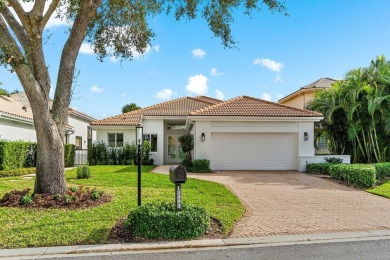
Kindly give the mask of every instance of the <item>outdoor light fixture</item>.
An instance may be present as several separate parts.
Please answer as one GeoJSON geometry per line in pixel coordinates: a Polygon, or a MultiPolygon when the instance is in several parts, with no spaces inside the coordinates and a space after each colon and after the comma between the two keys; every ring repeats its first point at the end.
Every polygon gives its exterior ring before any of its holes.
{"type": "Polygon", "coordinates": [[[201,141],[204,142],[205,140],[205,133],[202,133],[201,136],[201,141]]]}
{"type": "Polygon", "coordinates": [[[309,134],[306,132],[304,132],[304,139],[305,141],[309,140],[309,134]]]}
{"type": "Polygon", "coordinates": [[[142,145],[143,133],[143,127],[141,126],[136,126],[136,139],[135,141],[137,145],[142,145]]]}

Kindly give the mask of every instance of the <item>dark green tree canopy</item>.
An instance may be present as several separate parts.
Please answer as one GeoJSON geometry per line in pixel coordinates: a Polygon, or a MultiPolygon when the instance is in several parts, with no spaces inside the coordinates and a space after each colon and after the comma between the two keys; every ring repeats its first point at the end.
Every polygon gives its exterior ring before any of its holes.
{"type": "Polygon", "coordinates": [[[131,104],[127,104],[122,107],[122,113],[125,113],[130,112],[141,108],[136,104],[134,103],[129,103],[131,104]]]}

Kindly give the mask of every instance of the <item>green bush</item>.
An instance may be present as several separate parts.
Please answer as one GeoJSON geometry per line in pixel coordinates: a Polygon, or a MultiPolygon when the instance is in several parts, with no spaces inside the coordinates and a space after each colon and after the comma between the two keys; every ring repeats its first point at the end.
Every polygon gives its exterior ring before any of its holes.
{"type": "Polygon", "coordinates": [[[130,212],[128,218],[125,222],[125,228],[129,230],[135,237],[142,237],[150,239],[154,239],[158,238],[165,239],[191,239],[200,237],[208,231],[210,227],[210,216],[204,209],[194,206],[182,205],[182,211],[176,211],[174,203],[161,203],[159,204],[149,204],[141,206],[130,212]]]}
{"type": "Polygon", "coordinates": [[[339,180],[345,181],[349,184],[360,187],[372,187],[376,183],[376,179],[375,166],[368,164],[335,164],[330,167],[329,171],[332,177],[339,180]]]}
{"type": "Polygon", "coordinates": [[[89,179],[91,177],[90,168],[86,165],[81,166],[77,167],[76,176],[77,174],[77,179],[89,179]]]}
{"type": "Polygon", "coordinates": [[[184,159],[181,164],[182,166],[186,168],[187,172],[193,172],[193,162],[191,161],[186,160],[188,159],[184,159]]]}
{"type": "MultiPolygon", "coordinates": [[[[137,164],[138,157],[137,152],[137,147],[134,143],[130,144],[126,144],[122,147],[110,147],[106,146],[103,142],[100,142],[96,144],[90,144],[88,154],[89,161],[89,165],[132,165],[137,164]]],[[[149,158],[150,148],[150,143],[146,140],[142,145],[142,164],[147,165],[153,165],[154,160],[151,158],[149,158]]]]}
{"type": "Polygon", "coordinates": [[[0,162],[0,170],[11,170],[23,168],[25,166],[26,162],[27,155],[29,151],[29,149],[32,143],[28,142],[18,141],[0,141],[1,145],[0,146],[1,151],[0,153],[1,157],[0,162]]]}
{"type": "Polygon", "coordinates": [[[205,159],[199,159],[197,160],[193,160],[192,162],[193,166],[192,168],[192,172],[197,173],[209,173],[213,171],[210,168],[210,161],[205,159]]]}
{"type": "Polygon", "coordinates": [[[329,170],[331,166],[336,165],[333,163],[310,163],[306,165],[306,173],[313,174],[319,174],[326,175],[330,175],[330,174],[329,170]]]}
{"type": "Polygon", "coordinates": [[[65,167],[72,167],[74,166],[75,156],[75,145],[71,144],[64,144],[64,159],[65,167]]]}
{"type": "Polygon", "coordinates": [[[376,177],[378,181],[383,181],[389,178],[390,176],[390,162],[386,162],[388,163],[378,163],[374,164],[374,165],[376,172],[376,177]]]}
{"type": "Polygon", "coordinates": [[[36,168],[21,168],[23,169],[7,170],[0,171],[0,177],[20,176],[30,174],[36,173],[36,168]]]}

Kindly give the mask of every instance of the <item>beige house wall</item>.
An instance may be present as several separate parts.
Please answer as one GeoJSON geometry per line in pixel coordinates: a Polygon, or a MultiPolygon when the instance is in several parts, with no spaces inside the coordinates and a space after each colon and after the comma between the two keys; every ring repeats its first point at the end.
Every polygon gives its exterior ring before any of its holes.
{"type": "Polygon", "coordinates": [[[286,101],[279,103],[281,104],[297,108],[302,109],[304,109],[307,103],[313,99],[315,95],[316,91],[312,91],[308,92],[305,91],[305,92],[300,93],[296,96],[286,101]]]}

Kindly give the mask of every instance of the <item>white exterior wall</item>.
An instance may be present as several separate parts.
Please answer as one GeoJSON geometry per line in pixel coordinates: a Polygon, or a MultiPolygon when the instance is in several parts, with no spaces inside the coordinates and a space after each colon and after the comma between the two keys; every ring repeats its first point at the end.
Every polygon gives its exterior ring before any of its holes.
{"type": "Polygon", "coordinates": [[[322,163],[326,162],[325,158],[328,157],[328,158],[332,157],[339,158],[343,160],[342,163],[349,164],[350,164],[351,160],[351,156],[349,155],[324,155],[320,156],[300,156],[299,161],[300,168],[298,169],[301,173],[302,172],[306,171],[306,165],[310,163],[322,163]]]}
{"type": "MultiPolygon", "coordinates": [[[[211,160],[211,151],[212,137],[211,133],[287,133],[298,133],[298,148],[297,167],[296,171],[302,168],[300,157],[303,156],[314,156],[315,152],[314,145],[314,122],[282,121],[213,121],[215,122],[207,121],[196,121],[196,122],[192,130],[194,137],[194,142],[195,146],[194,153],[194,159],[206,159],[211,160]],[[307,132],[309,136],[309,140],[305,141],[304,138],[304,132],[307,132]],[[205,142],[201,141],[201,133],[205,133],[205,142]]],[[[234,147],[230,148],[234,150],[234,147]]]]}
{"type": "Polygon", "coordinates": [[[96,131],[96,139],[95,143],[99,143],[102,142],[107,145],[108,145],[108,133],[123,133],[124,135],[124,143],[126,143],[130,144],[134,142],[135,143],[136,134],[135,129],[134,127],[130,128],[131,127],[111,127],[109,128],[101,128],[95,129],[96,131]]]}
{"type": "Polygon", "coordinates": [[[164,161],[164,120],[160,119],[144,119],[143,122],[143,133],[146,134],[157,134],[157,152],[151,152],[149,157],[154,159],[154,164],[157,165],[162,165],[164,161]]]}
{"type": "MultiPolygon", "coordinates": [[[[74,129],[74,133],[69,135],[69,143],[72,144],[76,144],[76,136],[78,136],[82,137],[82,149],[87,149],[88,147],[88,130],[89,122],[83,120],[78,118],[79,117],[68,116],[68,125],[72,126],[74,129]]],[[[95,134],[93,130],[92,139],[93,143],[96,139],[96,132],[95,134]]]]}
{"type": "Polygon", "coordinates": [[[35,128],[33,123],[15,121],[6,119],[0,118],[0,140],[4,140],[17,141],[21,140],[26,141],[36,142],[36,135],[35,128]]]}

